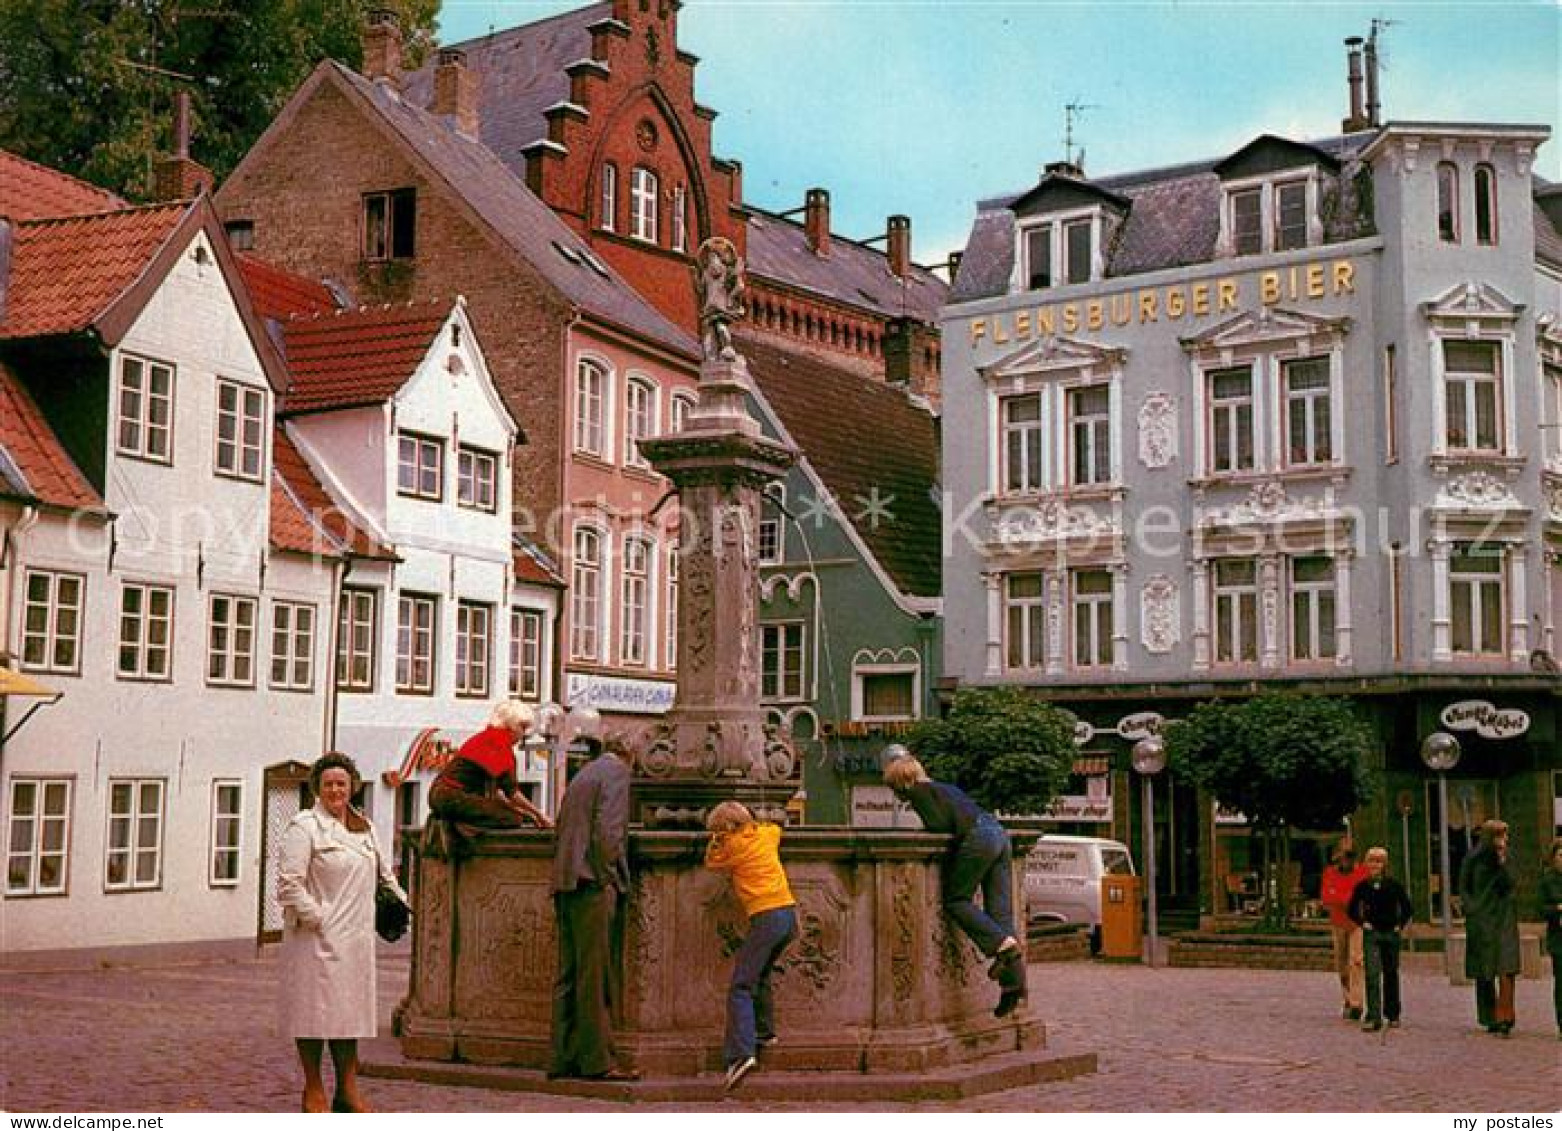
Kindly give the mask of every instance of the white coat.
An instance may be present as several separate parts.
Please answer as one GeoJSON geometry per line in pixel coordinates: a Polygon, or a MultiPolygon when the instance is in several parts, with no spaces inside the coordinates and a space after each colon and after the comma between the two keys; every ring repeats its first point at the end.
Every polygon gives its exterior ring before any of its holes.
{"type": "Polygon", "coordinates": [[[285,915],[280,967],[283,1035],[296,1039],[367,1039],[377,1035],[375,897],[378,873],[395,885],[394,875],[376,851],[373,830],[354,834],[319,805],[294,817],[282,836],[278,872],[278,899],[285,915]]]}

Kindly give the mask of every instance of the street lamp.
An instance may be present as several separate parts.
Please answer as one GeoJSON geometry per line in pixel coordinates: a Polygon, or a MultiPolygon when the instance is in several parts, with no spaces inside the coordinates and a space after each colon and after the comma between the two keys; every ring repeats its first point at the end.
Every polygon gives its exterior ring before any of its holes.
{"type": "Polygon", "coordinates": [[[1445,973],[1451,973],[1450,939],[1451,935],[1451,894],[1447,779],[1446,774],[1457,765],[1461,755],[1461,744],[1453,735],[1439,731],[1429,735],[1421,744],[1420,755],[1425,765],[1438,774],[1440,869],[1440,904],[1445,973]]]}
{"type": "Polygon", "coordinates": [[[538,707],[534,715],[534,724],[538,732],[546,741],[550,753],[549,790],[549,815],[556,819],[567,779],[567,763],[569,748],[576,739],[595,740],[600,736],[601,716],[597,709],[583,704],[572,706],[568,710],[556,703],[548,702],[538,707]]]}
{"type": "Polygon", "coordinates": [[[1132,747],[1131,758],[1133,767],[1142,777],[1142,792],[1145,874],[1147,897],[1148,939],[1148,963],[1152,968],[1156,965],[1158,944],[1153,777],[1164,769],[1166,762],[1165,740],[1153,735],[1141,739],[1132,747]]]}

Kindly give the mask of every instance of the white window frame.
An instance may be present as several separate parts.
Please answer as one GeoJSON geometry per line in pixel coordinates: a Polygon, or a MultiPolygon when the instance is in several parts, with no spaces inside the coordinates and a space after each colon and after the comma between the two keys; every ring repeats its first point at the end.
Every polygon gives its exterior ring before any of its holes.
{"type": "Polygon", "coordinates": [[[1448,565],[1449,649],[1454,658],[1500,660],[1506,657],[1507,618],[1510,596],[1508,581],[1508,552],[1501,544],[1488,544],[1483,547],[1473,543],[1456,543],[1451,548],[1448,565]],[[1457,596],[1461,589],[1467,590],[1467,608],[1470,620],[1467,635],[1471,647],[1459,647],[1459,613],[1457,596]],[[1497,608],[1494,625],[1488,625],[1482,610],[1483,592],[1494,587],[1497,594],[1497,608]],[[1496,568],[1488,571],[1460,571],[1461,558],[1482,558],[1494,561],[1496,568]],[[1488,628],[1494,629],[1494,647],[1486,648],[1483,641],[1488,628]]]}
{"type": "Polygon", "coordinates": [[[1204,369],[1205,398],[1208,416],[1207,475],[1211,477],[1240,475],[1252,472],[1260,465],[1258,416],[1259,408],[1257,362],[1247,363],[1204,369]],[[1246,372],[1249,387],[1245,396],[1216,399],[1216,380],[1234,374],[1246,372]],[[1231,466],[1221,467],[1219,462],[1217,438],[1222,435],[1228,440],[1231,466]],[[1241,458],[1243,428],[1241,410],[1245,405],[1247,412],[1246,432],[1248,455],[1245,465],[1241,458]]]}
{"type": "Polygon", "coordinates": [[[215,473],[219,476],[260,483],[264,477],[264,443],[266,416],[266,403],[264,391],[236,381],[220,379],[216,382],[217,394],[214,464],[215,473]]]}
{"type": "Polygon", "coordinates": [[[1451,161],[1440,161],[1433,169],[1435,229],[1439,243],[1459,244],[1462,236],[1460,173],[1458,165],[1451,161]]]}
{"type": "Polygon", "coordinates": [[[638,165],[631,170],[631,238],[655,244],[658,240],[659,224],[659,180],[656,173],[646,166],[638,165]]]}
{"type": "Polygon", "coordinates": [[[212,783],[208,881],[210,887],[239,887],[242,875],[243,821],[243,781],[238,779],[214,779],[212,783]],[[233,790],[233,803],[231,809],[224,806],[224,793],[233,790]],[[231,861],[231,875],[221,874],[226,870],[221,865],[231,861]]]}
{"type": "Polygon", "coordinates": [[[6,897],[68,895],[74,785],[74,778],[24,775],[11,777],[7,796],[6,859],[5,892],[6,897]],[[23,784],[33,786],[32,810],[24,814],[18,813],[18,791],[23,784]],[[46,886],[41,882],[44,858],[58,859],[57,882],[46,886]],[[13,869],[24,859],[26,863],[26,882],[12,884],[13,869]],[[50,827],[58,830],[58,849],[45,848],[50,827]],[[51,795],[63,798],[60,812],[51,812],[48,802],[51,795]]]}
{"type": "Polygon", "coordinates": [[[599,203],[599,225],[603,231],[612,232],[617,231],[616,224],[617,192],[618,170],[616,164],[607,161],[602,167],[599,203]]]}
{"type": "Polygon", "coordinates": [[[256,681],[255,665],[256,643],[259,627],[259,602],[257,598],[233,593],[219,592],[211,594],[208,606],[208,617],[206,681],[210,686],[253,687],[256,681]]]}
{"type": "Polygon", "coordinates": [[[1068,483],[1073,487],[1097,487],[1114,483],[1117,463],[1114,447],[1112,400],[1114,387],[1108,380],[1067,386],[1063,391],[1066,421],[1068,483]],[[1098,414],[1080,415],[1076,410],[1076,400],[1084,395],[1096,392],[1105,394],[1105,403],[1098,414]],[[1089,470],[1087,476],[1079,476],[1082,451],[1086,457],[1085,464],[1089,470]],[[1104,454],[1104,470],[1100,467],[1104,454]]]}
{"type": "Polygon", "coordinates": [[[689,416],[694,410],[696,406],[696,401],[693,395],[682,392],[675,392],[670,399],[670,433],[681,433],[687,426],[689,416]]]}
{"type": "Polygon", "coordinates": [[[611,449],[612,367],[604,360],[594,357],[583,356],[577,359],[575,384],[573,437],[575,451],[606,460],[611,449]]]}
{"type": "Polygon", "coordinates": [[[121,587],[121,595],[116,646],[116,676],[121,679],[166,682],[172,680],[172,653],[175,627],[176,593],[172,587],[125,581],[121,587]],[[125,608],[132,592],[139,594],[139,609],[132,614],[125,608]],[[165,611],[159,615],[151,611],[154,596],[165,598],[165,611]],[[159,624],[163,625],[162,643],[153,643],[154,629],[159,624]],[[124,651],[128,648],[133,649],[134,659],[132,665],[126,668],[124,651]]]}
{"type": "Polygon", "coordinates": [[[639,449],[639,440],[658,434],[658,385],[642,373],[630,373],[626,378],[624,390],[624,445],[623,458],[626,466],[649,468],[649,462],[639,449]]]}
{"type": "Polygon", "coordinates": [[[380,590],[375,588],[344,587],[338,618],[338,635],[335,669],[336,688],[340,691],[350,693],[371,693],[375,690],[378,645],[380,590]],[[358,647],[359,630],[364,630],[367,648],[358,647]],[[366,674],[360,679],[353,674],[361,664],[366,674]],[[367,611],[367,620],[362,614],[367,611]]]}
{"type": "Polygon", "coordinates": [[[785,485],[777,481],[760,500],[760,516],[756,533],[755,547],[757,560],[760,565],[779,565],[785,560],[785,529],[780,508],[785,506],[785,485]]]}
{"type": "Polygon", "coordinates": [[[544,642],[544,613],[540,610],[523,607],[511,607],[511,622],[509,692],[511,696],[533,701],[540,699],[542,687],[542,662],[544,642]]]}
{"type": "Polygon", "coordinates": [[[1211,655],[1214,666],[1235,667],[1257,664],[1263,647],[1260,633],[1259,608],[1262,564],[1255,558],[1216,558],[1211,563],[1211,606],[1212,642],[1211,655]],[[1251,579],[1244,582],[1222,581],[1222,566],[1245,564],[1251,569],[1251,579]],[[1243,640],[1250,627],[1252,647],[1251,655],[1243,651],[1243,640]],[[1229,645],[1229,655],[1222,656],[1222,645],[1229,645]]]}
{"type": "Polygon", "coordinates": [[[1475,241],[1478,246],[1496,246],[1500,241],[1498,179],[1495,167],[1489,163],[1483,162],[1476,165],[1472,173],[1472,225],[1475,235],[1475,241]],[[1483,199],[1486,211],[1486,231],[1482,231],[1481,218],[1483,199]],[[1486,183],[1484,192],[1482,182],[1484,173],[1486,183]]]}
{"type": "Polygon", "coordinates": [[[1319,170],[1315,165],[1302,168],[1231,180],[1223,183],[1218,246],[1226,257],[1269,254],[1318,246],[1322,243],[1323,234],[1319,206],[1321,195],[1319,170]],[[1299,246],[1281,248],[1281,221],[1280,194],[1298,185],[1302,186],[1305,223],[1304,240],[1299,246]],[[1260,246],[1255,249],[1237,250],[1236,208],[1237,200],[1256,191],[1259,195],[1258,227],[1260,246]]]}
{"type": "Polygon", "coordinates": [[[490,603],[463,599],[457,601],[456,611],[455,662],[455,696],[460,697],[488,697],[491,679],[494,627],[494,606],[490,603]]]}
{"type": "Polygon", "coordinates": [[[1013,672],[1040,672],[1045,670],[1049,659],[1048,602],[1050,581],[1046,573],[1038,570],[1023,570],[1003,574],[1001,589],[1003,628],[1002,652],[1005,670],[1013,672]],[[1039,584],[1039,593],[1015,596],[1013,583],[1020,578],[1034,578],[1039,584]]]}
{"type": "Polygon", "coordinates": [[[109,892],[155,890],[161,887],[162,874],[163,836],[167,795],[166,778],[110,778],[108,784],[107,822],[104,841],[104,891],[109,892]],[[146,787],[155,787],[157,801],[150,811],[143,807],[143,792],[146,787]],[[140,879],[139,861],[149,857],[153,863],[151,879],[140,879]],[[125,876],[116,882],[112,877],[115,860],[121,857],[125,860],[125,876]],[[125,845],[115,846],[116,822],[124,822],[125,845]],[[122,788],[128,791],[129,806],[122,810],[118,805],[118,792],[122,788]],[[151,822],[152,837],[145,837],[147,822],[151,822]]]}
{"type": "Polygon", "coordinates": [[[682,252],[687,250],[687,188],[681,184],[674,187],[672,194],[670,217],[670,244],[673,250],[682,252]]]}
{"type": "Polygon", "coordinates": [[[920,712],[922,693],[922,674],[920,665],[915,663],[859,663],[853,665],[851,712],[852,721],[875,723],[910,721],[921,717],[920,712]],[[872,676],[897,675],[911,675],[911,713],[902,715],[876,715],[867,713],[866,679],[872,676]]]}
{"type": "Polygon", "coordinates": [[[313,662],[317,608],[313,603],[279,600],[272,601],[271,645],[271,661],[269,673],[269,686],[276,690],[309,692],[313,685],[313,662]]]}
{"type": "Polygon", "coordinates": [[[579,523],[572,533],[570,604],[570,655],[573,660],[596,662],[602,659],[602,643],[606,639],[605,606],[603,591],[606,569],[604,550],[608,543],[605,531],[593,524],[579,523]],[[588,546],[594,549],[589,557],[584,552],[588,546]]]}
{"type": "Polygon", "coordinates": [[[666,566],[665,647],[665,668],[669,671],[675,670],[677,665],[679,590],[679,549],[675,543],[668,547],[666,566]]]}
{"type": "Polygon", "coordinates": [[[1442,337],[1438,347],[1442,372],[1443,445],[1446,452],[1457,455],[1472,454],[1490,455],[1506,454],[1508,430],[1503,343],[1495,339],[1442,337]],[[1453,370],[1448,361],[1449,345],[1473,345],[1488,349],[1493,360],[1492,372],[1467,369],[1453,370]],[[1479,444],[1479,415],[1475,395],[1483,389],[1490,389],[1493,414],[1493,445],[1479,444]],[[1457,384],[1461,388],[1466,444],[1456,447],[1450,431],[1454,416],[1451,393],[1457,384]]]}
{"type": "Polygon", "coordinates": [[[1110,569],[1100,567],[1069,570],[1070,610],[1070,654],[1072,667],[1078,670],[1111,670],[1116,657],[1116,585],[1110,569]],[[1106,579],[1106,588],[1102,591],[1082,592],[1079,583],[1085,575],[1100,575],[1106,579]],[[1082,620],[1086,630],[1081,632],[1082,620]]]}
{"type": "Polygon", "coordinates": [[[64,571],[29,568],[25,570],[23,586],[24,610],[21,627],[20,663],[25,670],[74,675],[80,674],[87,579],[85,575],[64,571]],[[35,582],[41,582],[47,590],[40,601],[34,593],[35,582]],[[64,592],[69,589],[75,590],[72,599],[67,601],[64,592]],[[59,658],[62,646],[68,650],[66,661],[59,658]],[[41,618],[41,626],[34,624],[41,618]]]}
{"type": "Polygon", "coordinates": [[[443,501],[445,443],[443,439],[408,430],[402,430],[397,432],[397,493],[399,497],[437,502],[443,501]],[[428,483],[431,474],[432,486],[428,483]]]}
{"type": "Polygon", "coordinates": [[[1324,554],[1298,554],[1287,558],[1287,565],[1290,660],[1298,664],[1335,663],[1338,657],[1340,623],[1338,561],[1324,554]],[[1315,560],[1328,562],[1328,577],[1303,580],[1298,577],[1299,563],[1315,560]],[[1306,637],[1309,647],[1304,650],[1301,627],[1304,622],[1306,627],[1306,637]],[[1327,650],[1323,646],[1325,627],[1331,643],[1327,650]],[[1327,617],[1323,609],[1326,597],[1329,608],[1327,617]]]}
{"type": "Polygon", "coordinates": [[[1279,367],[1280,401],[1282,407],[1281,436],[1282,465],[1292,468],[1306,468],[1332,466],[1336,463],[1334,448],[1334,432],[1337,413],[1334,397],[1333,362],[1328,354],[1315,354],[1302,357],[1281,359],[1279,367]],[[1291,379],[1293,370],[1311,366],[1321,368],[1323,385],[1294,392],[1291,379]],[[1292,427],[1299,412],[1304,433],[1303,458],[1293,460],[1292,427]],[[1320,401],[1322,422],[1320,427],[1320,401]]]}
{"type": "Polygon", "coordinates": [[[496,452],[468,445],[458,445],[457,503],[459,507],[491,514],[498,511],[498,473],[500,458],[496,452]]]}
{"type": "Polygon", "coordinates": [[[1017,244],[1015,258],[1017,267],[1014,289],[1019,291],[1044,290],[1100,281],[1105,271],[1102,250],[1103,214],[1100,206],[1048,214],[1044,217],[1022,220],[1017,225],[1017,244]],[[1068,232],[1088,225],[1089,263],[1085,278],[1073,278],[1069,269],[1068,246],[1068,232]],[[1049,281],[1039,286],[1032,286],[1031,255],[1031,234],[1044,231],[1049,258],[1049,281]]]}
{"type": "Polygon", "coordinates": [[[439,623],[439,598],[432,594],[416,592],[400,592],[397,597],[397,632],[395,689],[398,694],[415,695],[433,695],[437,683],[438,673],[437,662],[439,623]],[[429,610],[426,625],[420,622],[419,611],[425,608],[429,610]],[[421,663],[427,670],[423,678],[419,678],[418,668],[421,663]]]}
{"type": "Polygon", "coordinates": [[[1044,390],[1037,389],[1000,397],[998,401],[999,427],[999,493],[1006,495],[1030,494],[1044,490],[1048,482],[1047,397],[1044,390]],[[1036,418],[1017,421],[1010,420],[1010,407],[1023,400],[1033,400],[1036,405],[1036,418]],[[1018,476],[1012,473],[1011,449],[1017,446],[1021,456],[1018,476]]]}
{"type": "Polygon", "coordinates": [[[173,364],[127,353],[120,356],[115,403],[115,450],[118,455],[169,465],[173,464],[173,439],[176,369],[173,364]]]}
{"type": "Polygon", "coordinates": [[[767,703],[785,703],[806,701],[807,696],[807,658],[808,637],[806,621],[798,620],[761,622],[761,701],[767,703]],[[773,674],[767,670],[769,657],[775,657],[775,665],[773,674]],[[795,669],[788,661],[794,657],[796,661],[795,669]]]}
{"type": "Polygon", "coordinates": [[[620,561],[620,604],[619,659],[623,665],[641,667],[649,663],[651,627],[654,622],[654,565],[657,555],[654,541],[642,535],[627,535],[623,540],[620,561]]]}

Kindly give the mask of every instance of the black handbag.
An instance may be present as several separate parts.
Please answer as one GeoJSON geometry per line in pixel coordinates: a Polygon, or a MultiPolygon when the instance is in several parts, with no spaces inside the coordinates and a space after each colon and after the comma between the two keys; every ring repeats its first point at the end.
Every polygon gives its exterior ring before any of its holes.
{"type": "Polygon", "coordinates": [[[375,898],[375,929],[378,936],[387,942],[395,942],[405,934],[410,924],[412,910],[392,885],[381,876],[377,883],[375,898]]]}

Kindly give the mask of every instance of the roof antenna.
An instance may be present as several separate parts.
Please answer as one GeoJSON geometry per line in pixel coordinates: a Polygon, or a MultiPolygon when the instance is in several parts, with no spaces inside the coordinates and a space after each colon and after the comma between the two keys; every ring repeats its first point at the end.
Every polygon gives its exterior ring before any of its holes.
{"type": "Polygon", "coordinates": [[[1375,16],[1371,22],[1365,49],[1366,91],[1366,117],[1371,128],[1381,126],[1379,92],[1380,53],[1378,45],[1379,33],[1401,22],[1375,16]]]}
{"type": "Polygon", "coordinates": [[[1080,148],[1077,162],[1075,157],[1074,136],[1076,119],[1082,117],[1086,111],[1101,107],[1097,104],[1086,104],[1075,100],[1065,105],[1065,163],[1083,173],[1084,147],[1080,148]]]}

